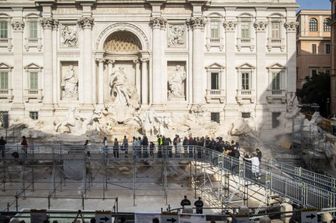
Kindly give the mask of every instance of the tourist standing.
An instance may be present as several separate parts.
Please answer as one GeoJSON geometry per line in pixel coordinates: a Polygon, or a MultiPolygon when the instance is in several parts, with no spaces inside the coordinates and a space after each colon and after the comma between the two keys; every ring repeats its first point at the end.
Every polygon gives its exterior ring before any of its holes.
{"type": "Polygon", "coordinates": [[[117,139],[117,138],[114,139],[113,150],[113,154],[114,158],[119,158],[119,143],[117,139]]]}
{"type": "Polygon", "coordinates": [[[262,153],[258,147],[256,150],[256,153],[260,163],[261,163],[262,155],[262,153]]]}
{"type": "Polygon", "coordinates": [[[1,136],[0,141],[0,145],[1,155],[3,159],[5,156],[5,148],[6,150],[5,146],[7,143],[5,139],[1,136]]]}
{"type": "Polygon", "coordinates": [[[203,214],[203,204],[204,206],[202,199],[201,201],[201,197],[199,197],[197,201],[194,202],[194,204],[196,208],[196,214],[203,214]]]}
{"type": "Polygon", "coordinates": [[[251,171],[254,177],[258,179],[260,179],[259,172],[259,167],[260,165],[259,158],[258,158],[256,153],[253,153],[252,156],[252,158],[243,158],[246,160],[251,161],[251,171]]]}
{"type": "Polygon", "coordinates": [[[125,153],[125,158],[127,158],[128,154],[128,140],[126,136],[124,136],[123,143],[122,142],[122,147],[125,153]]]}
{"type": "Polygon", "coordinates": [[[184,195],[184,199],[182,200],[180,204],[181,204],[182,208],[184,208],[184,206],[191,205],[191,203],[189,199],[188,199],[186,195],[184,195]]]}
{"type": "Polygon", "coordinates": [[[27,156],[28,144],[27,140],[25,136],[22,136],[21,144],[21,148],[24,154],[25,159],[27,156]]]}

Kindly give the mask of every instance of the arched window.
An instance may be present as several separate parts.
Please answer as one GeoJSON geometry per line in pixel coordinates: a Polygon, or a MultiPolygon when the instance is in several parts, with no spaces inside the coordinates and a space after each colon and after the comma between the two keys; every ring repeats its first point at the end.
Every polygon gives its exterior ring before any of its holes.
{"type": "Polygon", "coordinates": [[[309,31],[312,32],[317,32],[318,30],[318,23],[317,19],[313,18],[311,20],[310,18],[309,25],[309,31]]]}
{"type": "Polygon", "coordinates": [[[331,19],[328,18],[324,19],[323,26],[324,32],[330,32],[331,31],[330,20],[331,19]]]}

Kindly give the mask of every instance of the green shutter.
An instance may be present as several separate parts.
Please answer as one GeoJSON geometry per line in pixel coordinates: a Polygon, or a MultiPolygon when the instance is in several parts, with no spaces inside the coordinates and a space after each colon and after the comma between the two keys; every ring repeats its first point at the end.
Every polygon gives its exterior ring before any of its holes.
{"type": "Polygon", "coordinates": [[[34,89],[34,90],[38,89],[38,73],[36,72],[30,72],[30,89],[34,89]]]}
{"type": "Polygon", "coordinates": [[[0,89],[4,90],[7,89],[8,89],[8,72],[3,71],[1,72],[0,73],[0,89]]]}

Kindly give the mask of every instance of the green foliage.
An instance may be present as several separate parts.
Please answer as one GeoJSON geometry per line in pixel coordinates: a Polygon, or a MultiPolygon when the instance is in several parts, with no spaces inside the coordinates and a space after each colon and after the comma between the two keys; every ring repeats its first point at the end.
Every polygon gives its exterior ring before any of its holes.
{"type": "Polygon", "coordinates": [[[318,75],[314,75],[311,77],[307,76],[306,81],[302,88],[297,90],[297,95],[301,104],[308,104],[315,103],[319,104],[320,108],[320,114],[326,117],[329,115],[330,92],[330,75],[325,73],[319,73],[318,75]]]}

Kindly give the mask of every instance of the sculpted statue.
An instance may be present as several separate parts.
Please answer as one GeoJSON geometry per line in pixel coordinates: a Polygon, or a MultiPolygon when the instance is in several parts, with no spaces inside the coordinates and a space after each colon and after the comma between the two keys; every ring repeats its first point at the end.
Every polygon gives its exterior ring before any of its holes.
{"type": "Polygon", "coordinates": [[[61,33],[62,37],[62,44],[67,47],[76,47],[77,45],[78,40],[77,33],[75,29],[69,26],[64,26],[61,33]]]}
{"type": "Polygon", "coordinates": [[[130,84],[126,76],[126,74],[123,67],[118,67],[113,70],[111,76],[109,85],[111,89],[110,90],[110,94],[114,99],[114,104],[120,105],[124,105],[132,107],[137,108],[139,107],[138,100],[138,95],[137,97],[136,89],[132,86],[130,84]]]}
{"type": "Polygon", "coordinates": [[[63,83],[62,87],[64,91],[63,93],[63,97],[66,98],[75,98],[76,100],[78,93],[78,79],[73,65],[70,65],[67,70],[63,78],[63,83]]]}
{"type": "Polygon", "coordinates": [[[185,83],[184,83],[186,79],[186,72],[184,71],[184,67],[179,66],[181,65],[176,65],[175,70],[176,71],[172,72],[168,81],[168,94],[169,98],[184,98],[185,96],[185,83]]]}
{"type": "Polygon", "coordinates": [[[184,37],[185,30],[185,26],[181,25],[171,25],[169,26],[168,41],[168,45],[169,47],[180,46],[184,45],[185,42],[184,37]]]}

